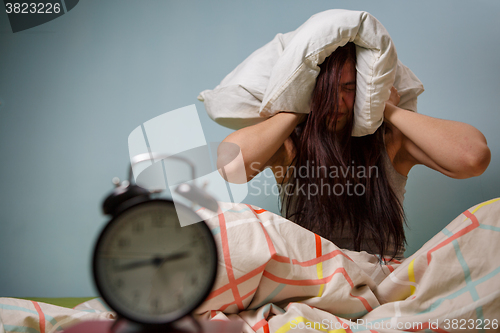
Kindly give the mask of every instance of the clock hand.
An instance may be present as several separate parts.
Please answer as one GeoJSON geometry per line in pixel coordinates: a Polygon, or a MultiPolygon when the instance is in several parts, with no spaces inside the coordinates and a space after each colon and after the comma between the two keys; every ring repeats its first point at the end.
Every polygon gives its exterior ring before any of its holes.
{"type": "Polygon", "coordinates": [[[160,267],[161,266],[168,261],[172,261],[180,259],[182,259],[189,256],[190,254],[189,252],[185,251],[184,252],[180,252],[168,255],[162,258],[157,258],[162,260],[157,263],[156,262],[156,267],[160,267]]]}
{"type": "Polygon", "coordinates": [[[189,256],[189,252],[180,252],[172,254],[163,257],[159,256],[154,257],[149,259],[138,261],[121,265],[115,267],[115,270],[120,271],[134,269],[146,266],[152,265],[158,267],[168,261],[172,261],[184,258],[189,256]]]}
{"type": "Polygon", "coordinates": [[[189,252],[185,251],[184,252],[180,252],[168,255],[162,258],[162,263],[175,260],[182,259],[189,256],[190,254],[189,252]]]}
{"type": "Polygon", "coordinates": [[[117,266],[115,266],[115,270],[118,271],[128,270],[133,269],[139,268],[145,266],[154,265],[156,266],[158,261],[162,262],[161,261],[161,258],[155,257],[149,259],[138,261],[133,262],[117,266]]]}

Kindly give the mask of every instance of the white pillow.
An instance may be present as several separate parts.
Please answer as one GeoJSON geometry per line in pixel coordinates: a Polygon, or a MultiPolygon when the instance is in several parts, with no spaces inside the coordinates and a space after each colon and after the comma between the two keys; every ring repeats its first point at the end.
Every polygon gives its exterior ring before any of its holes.
{"type": "Polygon", "coordinates": [[[360,136],[371,134],[382,124],[385,101],[390,97],[390,89],[394,84],[401,96],[400,106],[416,112],[416,100],[418,95],[423,92],[423,85],[413,73],[399,61],[392,40],[382,24],[367,12],[340,10],[330,10],[314,15],[295,31],[285,34],[279,34],[270,42],[253,53],[224,79],[214,90],[204,90],[197,99],[204,101],[209,116],[223,126],[236,129],[260,122],[280,111],[289,111],[308,114],[312,92],[320,69],[318,65],[338,47],[352,41],[356,45],[357,65],[357,85],[353,136],[360,136]]]}

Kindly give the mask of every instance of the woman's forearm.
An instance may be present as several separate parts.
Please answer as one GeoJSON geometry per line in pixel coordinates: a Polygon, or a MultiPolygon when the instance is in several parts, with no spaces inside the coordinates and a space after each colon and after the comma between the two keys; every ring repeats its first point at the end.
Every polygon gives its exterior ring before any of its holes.
{"type": "Polygon", "coordinates": [[[428,157],[438,166],[438,170],[451,177],[456,178],[465,178],[479,175],[484,172],[488,165],[490,160],[490,152],[484,135],[474,127],[468,124],[455,121],[439,119],[419,114],[406,110],[397,107],[387,102],[384,115],[386,121],[398,128],[407,138],[424,153],[419,155],[428,157]]]}
{"type": "Polygon", "coordinates": [[[242,171],[244,167],[247,182],[265,168],[267,163],[283,144],[290,135],[296,126],[304,119],[306,115],[286,112],[280,112],[274,116],[258,124],[243,128],[232,133],[224,139],[218,150],[218,169],[224,168],[224,178],[231,182],[242,183],[242,171]],[[234,144],[239,147],[241,154],[240,158],[235,158],[237,154],[234,144]]]}

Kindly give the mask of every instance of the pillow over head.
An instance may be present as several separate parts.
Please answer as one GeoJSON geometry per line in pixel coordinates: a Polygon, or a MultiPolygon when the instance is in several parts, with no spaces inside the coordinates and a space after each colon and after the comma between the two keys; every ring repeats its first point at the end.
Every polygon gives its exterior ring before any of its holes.
{"type": "Polygon", "coordinates": [[[260,122],[280,111],[289,111],[308,114],[312,92],[320,70],[319,65],[337,48],[351,41],[356,45],[357,65],[357,81],[353,135],[360,136],[371,134],[382,124],[385,101],[390,97],[390,88],[394,85],[401,96],[399,106],[416,112],[417,96],[423,92],[423,85],[414,74],[397,59],[397,54],[391,38],[381,23],[367,12],[342,10],[330,10],[314,15],[295,31],[285,34],[279,34],[270,42],[253,53],[234,70],[213,90],[204,90],[198,98],[203,101],[210,117],[223,126],[237,129],[260,122]]]}

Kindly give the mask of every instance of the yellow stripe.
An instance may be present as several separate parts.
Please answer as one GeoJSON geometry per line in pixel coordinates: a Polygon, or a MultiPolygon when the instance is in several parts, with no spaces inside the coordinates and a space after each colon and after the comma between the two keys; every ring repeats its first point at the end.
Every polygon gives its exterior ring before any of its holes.
{"type": "MultiPolygon", "coordinates": [[[[414,267],[414,263],[415,259],[413,259],[410,263],[408,267],[408,269],[409,281],[415,283],[414,267]]],[[[413,295],[414,294],[416,290],[415,286],[411,285],[413,286],[410,286],[411,290],[411,295],[413,295]]]]}
{"type": "Polygon", "coordinates": [[[500,198],[495,198],[497,199],[493,199],[482,203],[477,206],[471,213],[474,214],[476,211],[485,206],[500,200],[500,198]]]}
{"type": "MultiPolygon", "coordinates": [[[[322,269],[322,262],[321,262],[316,265],[317,269],[318,280],[323,278],[322,269]]],[[[324,284],[321,284],[320,287],[320,289],[317,297],[321,297],[323,293],[324,289],[324,284]]]]}
{"type": "Polygon", "coordinates": [[[295,331],[298,327],[299,322],[300,323],[304,323],[306,326],[309,322],[309,325],[304,327],[305,328],[309,329],[309,327],[314,330],[323,332],[332,333],[345,333],[347,332],[343,329],[326,330],[324,327],[329,325],[323,325],[322,323],[318,322],[313,322],[309,320],[304,317],[300,316],[295,318],[288,322],[277,330],[276,329],[275,333],[285,333],[291,330],[295,331]]]}

